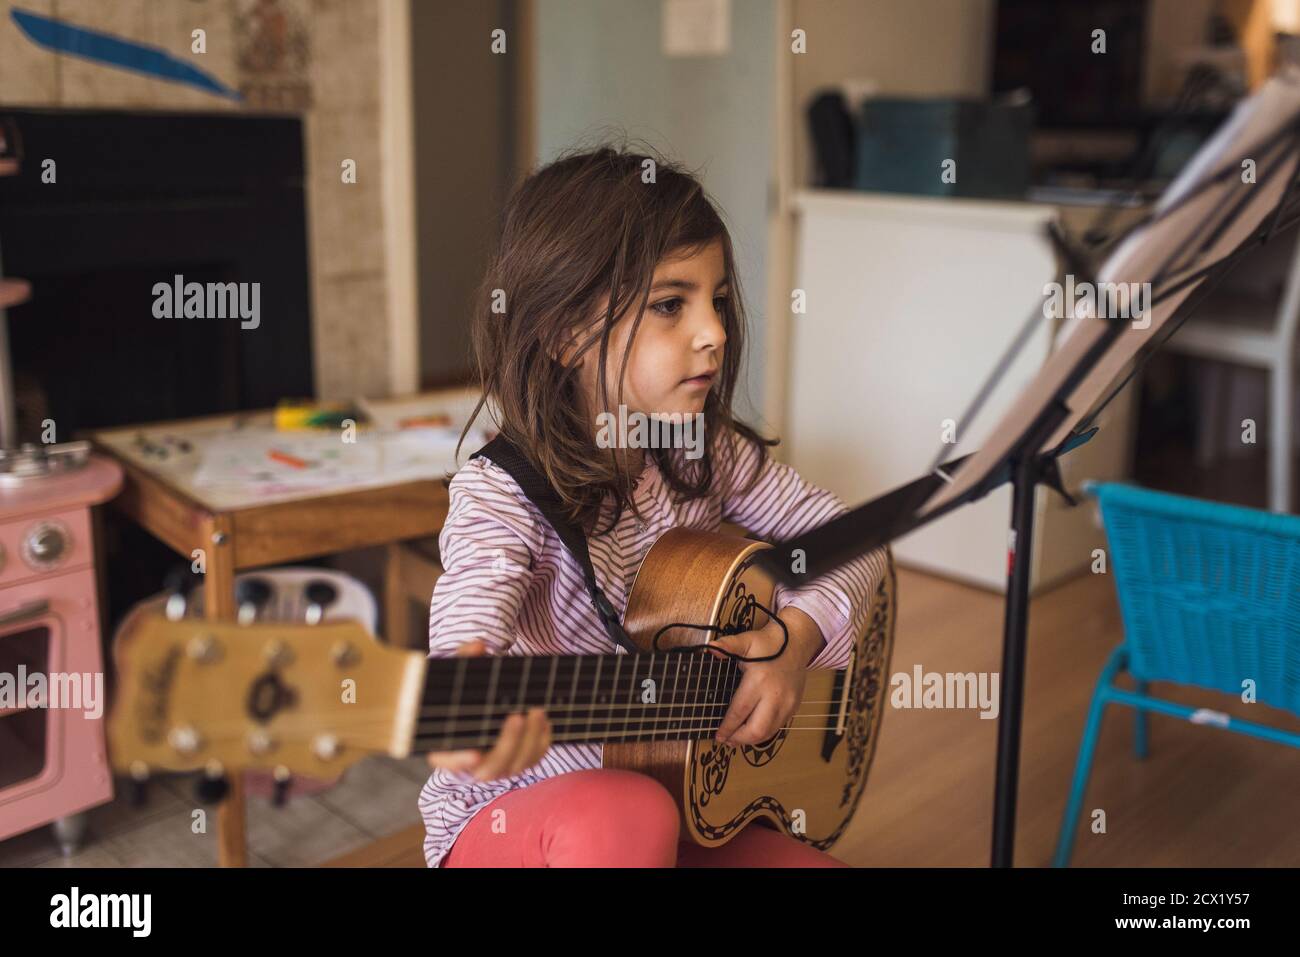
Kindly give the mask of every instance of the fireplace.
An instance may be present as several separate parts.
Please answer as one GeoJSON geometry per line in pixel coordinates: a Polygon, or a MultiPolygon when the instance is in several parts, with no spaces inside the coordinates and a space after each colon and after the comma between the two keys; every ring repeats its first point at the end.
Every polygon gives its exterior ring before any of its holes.
{"type": "Polygon", "coordinates": [[[301,120],[287,117],[68,110],[2,110],[19,132],[23,154],[21,175],[0,180],[0,259],[4,274],[32,281],[31,300],[9,311],[11,350],[18,394],[20,437],[39,442],[42,420],[53,419],[60,442],[86,429],[270,406],[283,397],[313,395],[301,120]],[[259,283],[261,320],[255,329],[235,318],[156,318],[154,287],[179,275],[188,283],[259,283]]]}
{"type": "MultiPolygon", "coordinates": [[[[304,190],[303,127],[298,117],[60,109],[0,110],[0,123],[17,130],[21,153],[21,174],[0,179],[0,274],[31,281],[31,299],[7,311],[20,441],[67,441],[87,430],[272,406],[283,397],[311,397],[314,393],[304,190]],[[162,318],[155,314],[157,284],[172,285],[178,275],[185,283],[258,284],[260,319],[255,328],[238,317],[162,318]]],[[[133,602],[157,589],[174,554],[134,526],[118,521],[110,514],[104,530],[110,619],[116,621],[133,602]]]]}

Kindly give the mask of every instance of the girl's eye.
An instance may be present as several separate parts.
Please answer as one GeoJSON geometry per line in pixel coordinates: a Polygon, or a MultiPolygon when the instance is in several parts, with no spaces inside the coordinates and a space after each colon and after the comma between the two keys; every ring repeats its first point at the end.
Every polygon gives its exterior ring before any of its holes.
{"type": "MultiPolygon", "coordinates": [[[[675,297],[650,306],[659,314],[670,317],[677,315],[683,302],[682,297],[675,297]]],[[[714,304],[717,311],[722,312],[729,297],[724,295],[714,297],[714,304]]]]}

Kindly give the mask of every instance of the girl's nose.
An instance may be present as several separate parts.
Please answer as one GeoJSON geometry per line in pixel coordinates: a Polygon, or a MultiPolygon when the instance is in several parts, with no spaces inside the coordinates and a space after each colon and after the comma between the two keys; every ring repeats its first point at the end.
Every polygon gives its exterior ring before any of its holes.
{"type": "Polygon", "coordinates": [[[710,302],[706,312],[702,313],[701,320],[697,323],[694,333],[694,346],[698,349],[711,347],[717,349],[721,349],[727,339],[725,328],[721,318],[710,302]]]}

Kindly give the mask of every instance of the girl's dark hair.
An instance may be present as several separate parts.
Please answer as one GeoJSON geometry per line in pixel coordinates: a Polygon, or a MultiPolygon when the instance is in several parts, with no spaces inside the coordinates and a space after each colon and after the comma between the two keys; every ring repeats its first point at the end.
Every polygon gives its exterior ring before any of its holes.
{"type": "Polygon", "coordinates": [[[722,439],[730,428],[758,449],[752,481],[757,478],[772,440],[732,417],[731,404],[742,356],[746,320],[730,237],[712,202],[694,175],[649,149],[644,154],[606,144],[590,151],[570,152],[532,173],[513,191],[504,209],[499,247],[475,296],[471,340],[482,395],[461,436],[461,443],[483,406],[490,403],[500,417],[497,427],[551,483],[572,520],[593,534],[607,496],[612,497],[611,529],[627,506],[639,515],[631,495],[636,476],[631,475],[625,450],[598,448],[595,424],[578,397],[577,361],[592,347],[599,346],[599,401],[607,411],[621,405],[628,354],[621,358],[616,400],[611,401],[605,369],[612,329],[632,307],[634,337],[647,305],[654,270],[667,255],[691,255],[720,239],[730,290],[721,316],[727,338],[718,374],[704,404],[704,455],[687,461],[678,449],[648,448],[669,487],[685,501],[707,495],[716,472],[728,472],[737,460],[722,439]],[[569,343],[577,347],[567,366],[557,360],[569,343]],[[602,317],[596,313],[605,295],[609,301],[602,317]],[[575,338],[594,325],[585,340],[575,338]]]}

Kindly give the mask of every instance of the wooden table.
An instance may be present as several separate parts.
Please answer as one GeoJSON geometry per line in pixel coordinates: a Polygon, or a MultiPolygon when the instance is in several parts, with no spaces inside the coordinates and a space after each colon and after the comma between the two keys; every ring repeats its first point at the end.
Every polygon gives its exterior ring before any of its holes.
{"type": "MultiPolygon", "coordinates": [[[[436,534],[445,522],[449,495],[440,477],[386,482],[381,474],[366,486],[326,494],[296,493],[268,498],[207,491],[191,482],[194,467],[154,462],[137,447],[136,436],[165,434],[197,444],[215,432],[240,426],[263,428],[273,423],[270,411],[102,430],[89,437],[100,451],[120,463],[124,473],[124,487],[113,506],[190,561],[202,550],[207,562],[203,583],[206,614],[232,620],[235,614],[234,577],[241,570],[311,558],[436,534]]],[[[245,804],[240,774],[231,774],[229,794],[218,811],[218,857],[221,867],[246,865],[245,804]]],[[[458,391],[418,397],[445,403],[458,423],[468,395],[458,391]]]]}

